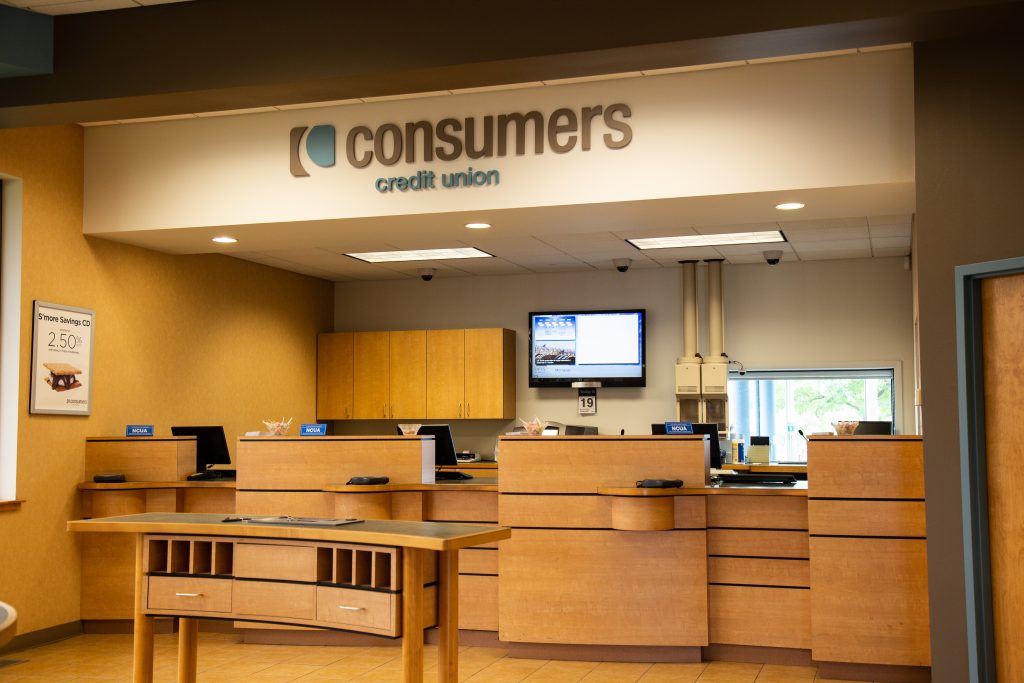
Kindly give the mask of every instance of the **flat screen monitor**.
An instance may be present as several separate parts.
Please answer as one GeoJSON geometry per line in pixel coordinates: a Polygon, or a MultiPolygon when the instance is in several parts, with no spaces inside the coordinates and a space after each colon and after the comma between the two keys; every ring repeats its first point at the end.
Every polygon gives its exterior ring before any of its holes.
{"type": "Polygon", "coordinates": [[[651,435],[666,435],[667,429],[665,423],[651,423],[651,435]]]}
{"type": "Polygon", "coordinates": [[[219,464],[230,464],[230,458],[224,431],[222,426],[172,426],[171,431],[173,436],[196,436],[196,472],[204,472],[210,465],[219,464]]]}
{"type": "Polygon", "coordinates": [[[600,382],[603,387],[646,387],[645,342],[645,309],[631,309],[626,310],[540,312],[531,312],[529,321],[530,337],[530,366],[529,387],[569,387],[574,382],[600,382]]]}
{"type": "Polygon", "coordinates": [[[860,421],[854,431],[854,435],[891,435],[893,432],[893,423],[890,421],[860,421]]]}
{"type": "Polygon", "coordinates": [[[694,434],[706,434],[710,436],[710,468],[720,469],[722,465],[721,449],[720,448],[718,427],[716,423],[693,423],[692,425],[694,434]]]}
{"type": "Polygon", "coordinates": [[[435,445],[435,467],[458,467],[455,448],[450,426],[449,424],[436,424],[434,425],[421,425],[417,433],[420,435],[429,435],[434,437],[435,445]]]}

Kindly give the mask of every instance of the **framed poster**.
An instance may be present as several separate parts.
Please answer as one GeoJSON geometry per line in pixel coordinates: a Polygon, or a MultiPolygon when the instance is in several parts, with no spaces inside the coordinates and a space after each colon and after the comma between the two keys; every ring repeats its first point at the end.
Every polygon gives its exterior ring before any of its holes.
{"type": "Polygon", "coordinates": [[[81,308],[35,301],[33,309],[33,322],[32,363],[30,397],[30,413],[49,414],[91,415],[94,311],[81,308]]]}

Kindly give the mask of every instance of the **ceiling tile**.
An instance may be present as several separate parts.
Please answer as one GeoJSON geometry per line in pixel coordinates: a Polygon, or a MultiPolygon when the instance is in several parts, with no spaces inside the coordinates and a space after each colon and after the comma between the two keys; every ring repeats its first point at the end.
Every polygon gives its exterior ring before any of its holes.
{"type": "Polygon", "coordinates": [[[906,256],[910,255],[911,251],[909,247],[873,247],[873,256],[878,257],[906,256]]]}
{"type": "Polygon", "coordinates": [[[759,223],[736,225],[714,225],[694,226],[693,231],[698,234],[705,235],[713,235],[742,232],[755,232],[776,231],[780,229],[778,223],[774,222],[759,223]]]}
{"type": "Polygon", "coordinates": [[[869,225],[873,228],[876,226],[904,226],[909,229],[912,223],[912,214],[901,214],[898,215],[869,216],[867,220],[869,225]]]}
{"type": "Polygon", "coordinates": [[[865,237],[862,239],[853,239],[818,241],[814,241],[799,243],[793,243],[792,247],[794,251],[802,256],[805,254],[819,252],[836,252],[845,249],[849,249],[852,251],[867,250],[870,254],[870,241],[865,237]]]}
{"type": "Polygon", "coordinates": [[[34,11],[51,15],[59,15],[123,9],[139,7],[131,0],[75,0],[70,2],[66,0],[51,2],[47,0],[35,0],[37,1],[28,3],[27,8],[34,11]]]}
{"type": "Polygon", "coordinates": [[[689,247],[686,248],[652,249],[640,251],[643,255],[663,265],[675,265],[681,260],[694,260],[715,259],[724,258],[716,248],[710,247],[689,247]]]}
{"type": "Polygon", "coordinates": [[[870,248],[845,248],[847,249],[827,250],[808,252],[797,250],[797,253],[801,261],[828,260],[836,260],[856,258],[870,258],[872,255],[870,248]]]}
{"type": "Polygon", "coordinates": [[[872,226],[868,228],[872,239],[881,238],[904,237],[909,240],[911,237],[911,228],[909,224],[907,225],[890,225],[872,226]]]}

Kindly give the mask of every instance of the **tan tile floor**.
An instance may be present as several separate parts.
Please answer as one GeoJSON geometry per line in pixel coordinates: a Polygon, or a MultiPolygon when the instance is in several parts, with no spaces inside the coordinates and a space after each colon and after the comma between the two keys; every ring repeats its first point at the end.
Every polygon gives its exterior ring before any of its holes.
{"type": "MultiPolygon", "coordinates": [[[[358,681],[363,682],[401,682],[401,648],[396,645],[376,647],[287,646],[243,644],[238,635],[200,633],[198,683],[261,683],[358,681]]],[[[496,683],[526,681],[541,683],[568,683],[582,681],[589,683],[811,683],[817,679],[816,668],[722,662],[691,664],[649,664],[518,659],[507,657],[506,649],[463,646],[460,651],[460,680],[472,683],[496,683]]],[[[0,683],[131,682],[131,635],[81,635],[64,641],[0,656],[0,683]],[[16,665],[2,666],[8,660],[26,660],[16,665]]],[[[177,637],[172,634],[155,636],[155,683],[175,682],[177,637]]],[[[425,655],[425,681],[433,681],[438,648],[427,645],[425,655]]]]}

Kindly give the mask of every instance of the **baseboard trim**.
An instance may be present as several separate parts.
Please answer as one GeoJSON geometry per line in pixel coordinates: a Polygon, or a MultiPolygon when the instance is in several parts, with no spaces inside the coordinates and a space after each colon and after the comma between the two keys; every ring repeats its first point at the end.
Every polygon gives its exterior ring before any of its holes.
{"type": "Polygon", "coordinates": [[[509,650],[508,657],[515,658],[612,662],[635,662],[680,663],[701,662],[701,647],[600,645],[578,644],[521,643],[505,643],[509,650]]]}
{"type": "Polygon", "coordinates": [[[877,683],[929,683],[931,679],[931,667],[847,663],[835,662],[816,662],[818,669],[818,677],[825,680],[834,679],[853,681],[873,681],[877,683]]]}
{"type": "Polygon", "coordinates": [[[79,620],[17,635],[6,645],[0,649],[0,655],[15,651],[22,650],[66,639],[83,633],[82,621],[79,620]]]}
{"type": "MultiPolygon", "coordinates": [[[[364,647],[387,646],[401,643],[401,639],[348,632],[309,629],[301,630],[292,630],[259,628],[257,629],[234,629],[234,632],[243,634],[243,642],[251,644],[356,646],[364,647]]],[[[459,630],[459,645],[479,647],[504,647],[508,645],[498,640],[496,631],[459,630]]],[[[435,644],[439,641],[439,632],[437,628],[431,628],[424,631],[424,639],[426,643],[435,644]]]]}
{"type": "Polygon", "coordinates": [[[811,656],[811,651],[807,649],[785,648],[723,644],[712,644],[703,648],[703,660],[708,661],[721,661],[792,666],[814,666],[811,656]]]}

